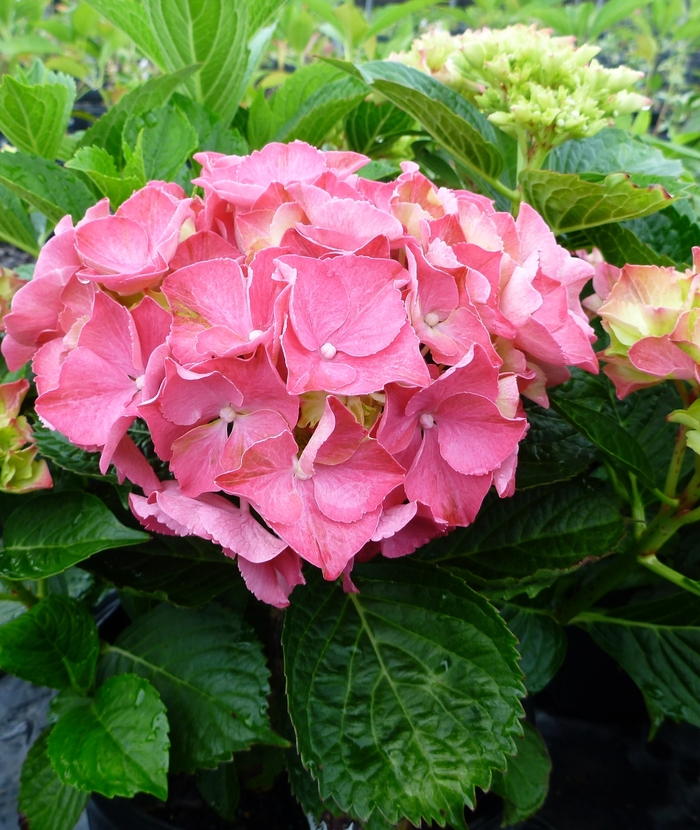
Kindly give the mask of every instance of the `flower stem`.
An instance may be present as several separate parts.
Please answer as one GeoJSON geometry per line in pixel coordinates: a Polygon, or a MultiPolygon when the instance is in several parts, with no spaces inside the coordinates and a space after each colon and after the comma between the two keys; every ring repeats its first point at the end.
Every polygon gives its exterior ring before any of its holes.
{"type": "Polygon", "coordinates": [[[638,562],[657,575],[690,592],[700,596],[700,583],[685,576],[660,562],[654,554],[649,556],[639,557],[638,562]]]}
{"type": "Polygon", "coordinates": [[[15,597],[16,601],[22,602],[29,610],[31,608],[39,602],[39,598],[32,593],[21,581],[17,581],[6,579],[0,581],[1,584],[8,588],[11,594],[15,597]]]}
{"type": "Polygon", "coordinates": [[[678,430],[674,449],[668,471],[666,481],[664,488],[664,493],[668,498],[672,499],[676,497],[676,491],[682,467],[686,449],[687,426],[681,425],[678,430]]]}

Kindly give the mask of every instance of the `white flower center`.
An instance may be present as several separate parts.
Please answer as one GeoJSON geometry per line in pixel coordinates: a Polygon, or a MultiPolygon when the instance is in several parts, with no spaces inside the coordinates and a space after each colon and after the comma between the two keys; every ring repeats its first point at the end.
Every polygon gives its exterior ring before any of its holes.
{"type": "Polygon", "coordinates": [[[296,478],[303,481],[308,479],[312,476],[307,473],[301,468],[300,463],[298,458],[294,458],[294,474],[296,478]]]}
{"type": "Polygon", "coordinates": [[[420,426],[424,429],[430,429],[434,427],[435,423],[434,417],[428,413],[422,413],[419,419],[420,426]]]}
{"type": "Polygon", "coordinates": [[[429,327],[433,327],[439,323],[440,321],[439,315],[435,312],[430,312],[425,316],[424,321],[429,327]]]}
{"type": "Polygon", "coordinates": [[[236,416],[236,412],[230,404],[225,406],[220,410],[219,417],[227,423],[233,422],[236,416]]]}
{"type": "Polygon", "coordinates": [[[248,337],[249,341],[252,341],[261,336],[262,336],[263,332],[262,330],[255,329],[250,332],[248,337]]]}
{"type": "Polygon", "coordinates": [[[337,348],[328,342],[325,342],[320,348],[320,353],[323,358],[327,360],[330,360],[334,358],[337,352],[337,348]]]}
{"type": "Polygon", "coordinates": [[[139,376],[135,379],[135,383],[136,387],[138,390],[142,390],[145,384],[145,375],[141,374],[143,375],[139,376]]]}

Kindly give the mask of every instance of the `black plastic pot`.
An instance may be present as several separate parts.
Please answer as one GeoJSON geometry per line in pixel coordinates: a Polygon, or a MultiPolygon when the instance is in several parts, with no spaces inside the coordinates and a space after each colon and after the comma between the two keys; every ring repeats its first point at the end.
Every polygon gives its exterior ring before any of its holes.
{"type": "Polygon", "coordinates": [[[175,825],[163,822],[140,811],[131,801],[119,798],[109,799],[99,795],[93,795],[88,804],[87,811],[90,830],[178,830],[175,825]]]}

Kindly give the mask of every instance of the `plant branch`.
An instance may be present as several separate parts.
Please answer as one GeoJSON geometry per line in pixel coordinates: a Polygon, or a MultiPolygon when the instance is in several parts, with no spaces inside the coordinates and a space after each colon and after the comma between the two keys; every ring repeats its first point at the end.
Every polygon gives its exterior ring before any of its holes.
{"type": "Polygon", "coordinates": [[[676,498],[676,491],[682,467],[686,449],[687,426],[681,425],[678,430],[674,449],[668,471],[666,481],[664,488],[664,494],[670,499],[676,498]]]}
{"type": "Polygon", "coordinates": [[[657,575],[684,589],[685,590],[700,596],[700,583],[685,576],[660,562],[654,554],[638,558],[639,563],[657,575]]]}
{"type": "Polygon", "coordinates": [[[0,584],[4,585],[16,599],[17,601],[21,602],[29,609],[39,602],[39,598],[33,593],[20,581],[10,580],[4,577],[4,580],[0,580],[0,584]]]}

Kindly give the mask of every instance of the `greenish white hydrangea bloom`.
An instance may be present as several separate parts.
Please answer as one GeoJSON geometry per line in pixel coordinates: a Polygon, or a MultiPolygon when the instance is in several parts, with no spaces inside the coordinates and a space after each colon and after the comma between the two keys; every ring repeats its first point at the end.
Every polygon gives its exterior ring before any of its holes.
{"type": "Polygon", "coordinates": [[[537,167],[552,148],[568,140],[590,137],[611,123],[616,116],[649,108],[651,101],[631,88],[644,74],[623,66],[611,69],[602,66],[595,58],[600,48],[587,44],[576,48],[574,37],[552,37],[551,30],[517,24],[501,30],[485,28],[453,36],[439,28],[415,40],[410,51],[392,55],[391,59],[424,71],[456,90],[487,114],[490,121],[518,140],[524,164],[537,167]]]}

